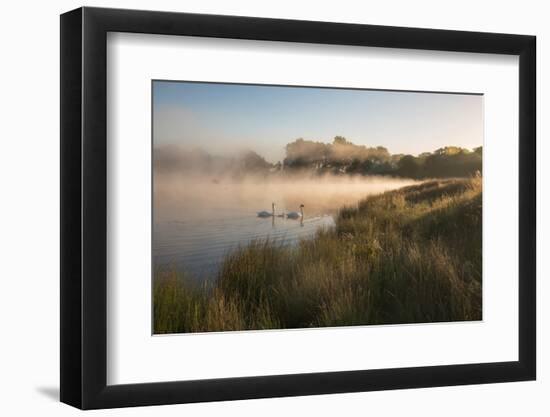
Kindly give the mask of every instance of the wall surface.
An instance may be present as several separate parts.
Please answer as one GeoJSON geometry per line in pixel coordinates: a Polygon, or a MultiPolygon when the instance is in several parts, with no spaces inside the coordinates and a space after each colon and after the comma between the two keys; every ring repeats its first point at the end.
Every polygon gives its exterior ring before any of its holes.
{"type": "MultiPolygon", "coordinates": [[[[0,404],[1,415],[76,415],[79,411],[58,402],[59,290],[59,14],[82,5],[78,1],[63,0],[55,2],[9,2],[3,5],[0,37],[2,56],[0,67],[3,83],[0,95],[2,133],[1,138],[0,183],[3,195],[0,211],[0,320],[2,335],[0,362],[2,400],[0,404]]],[[[550,168],[541,166],[545,156],[550,156],[548,144],[541,139],[548,133],[548,121],[543,119],[550,95],[549,84],[542,73],[548,72],[550,33],[544,1],[473,1],[447,2],[420,0],[415,1],[355,2],[343,0],[332,2],[285,0],[266,2],[235,0],[226,3],[222,0],[182,1],[156,0],[88,1],[88,6],[114,7],[334,21],[388,25],[516,33],[536,35],[538,44],[539,231],[538,340],[539,355],[538,378],[536,382],[321,396],[100,411],[93,415],[163,416],[187,414],[197,416],[223,415],[228,416],[269,416],[311,414],[322,415],[363,415],[367,412],[377,415],[440,416],[518,415],[541,416],[550,414],[550,362],[547,357],[550,340],[550,303],[544,303],[550,294],[550,284],[544,279],[550,272],[548,260],[543,258],[550,249],[550,221],[539,213],[550,212],[549,192],[542,189],[550,180],[550,168]]]]}

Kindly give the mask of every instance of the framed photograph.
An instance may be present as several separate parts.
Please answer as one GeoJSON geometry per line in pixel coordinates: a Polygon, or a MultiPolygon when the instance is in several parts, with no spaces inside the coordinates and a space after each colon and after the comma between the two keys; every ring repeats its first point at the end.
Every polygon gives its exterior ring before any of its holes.
{"type": "Polygon", "coordinates": [[[536,373],[536,251],[535,40],[533,36],[84,7],[61,15],[61,401],[83,409],[103,408],[534,380],[536,373]]]}

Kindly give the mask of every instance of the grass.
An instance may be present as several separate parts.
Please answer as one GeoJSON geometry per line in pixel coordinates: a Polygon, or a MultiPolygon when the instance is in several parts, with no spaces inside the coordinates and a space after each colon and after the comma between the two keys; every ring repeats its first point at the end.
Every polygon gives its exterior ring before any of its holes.
{"type": "Polygon", "coordinates": [[[341,208],[334,229],[319,231],[315,238],[301,241],[295,247],[283,246],[274,240],[255,241],[234,251],[226,257],[215,281],[209,285],[196,285],[192,279],[177,271],[157,271],[154,281],[154,333],[169,333],[385,324],[479,320],[482,316],[482,193],[481,178],[431,181],[364,199],[355,207],[341,208]]]}

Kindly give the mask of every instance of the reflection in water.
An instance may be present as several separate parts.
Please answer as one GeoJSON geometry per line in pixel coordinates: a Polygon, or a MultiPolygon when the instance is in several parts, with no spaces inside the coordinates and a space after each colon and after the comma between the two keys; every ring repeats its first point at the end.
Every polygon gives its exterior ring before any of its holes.
{"type": "Polygon", "coordinates": [[[310,238],[321,228],[332,228],[339,207],[352,205],[369,195],[411,184],[413,181],[379,178],[372,179],[341,177],[261,181],[252,179],[237,181],[214,179],[161,177],[156,176],[154,188],[154,213],[153,258],[155,267],[172,267],[187,272],[201,280],[215,275],[225,255],[240,245],[245,245],[253,239],[272,239],[283,245],[294,244],[302,238],[310,238]]]}

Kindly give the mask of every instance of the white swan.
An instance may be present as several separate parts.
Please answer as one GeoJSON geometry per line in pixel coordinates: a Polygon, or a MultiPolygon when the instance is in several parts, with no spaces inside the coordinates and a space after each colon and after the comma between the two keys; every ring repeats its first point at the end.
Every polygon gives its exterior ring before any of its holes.
{"type": "Polygon", "coordinates": [[[302,203],[300,206],[300,212],[291,212],[287,213],[287,218],[292,219],[298,219],[303,218],[303,210],[304,206],[302,203]]]}
{"type": "Polygon", "coordinates": [[[270,217],[274,217],[275,215],[275,203],[272,203],[272,212],[264,211],[258,212],[257,215],[259,217],[265,218],[270,217]]]}

